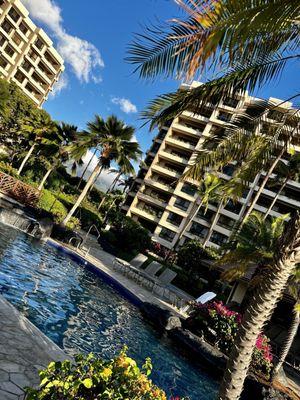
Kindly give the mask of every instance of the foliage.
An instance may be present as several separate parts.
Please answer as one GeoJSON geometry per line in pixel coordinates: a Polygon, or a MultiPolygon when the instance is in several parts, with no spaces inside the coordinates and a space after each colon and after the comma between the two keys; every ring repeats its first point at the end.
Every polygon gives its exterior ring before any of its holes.
{"type": "Polygon", "coordinates": [[[204,248],[200,241],[195,240],[191,240],[186,243],[182,246],[180,248],[178,252],[178,257],[177,261],[178,265],[188,272],[195,272],[199,270],[203,264],[203,260],[215,260],[218,256],[217,251],[212,248],[208,247],[204,248]]]}
{"type": "Polygon", "coordinates": [[[177,253],[174,251],[170,249],[168,249],[157,242],[152,242],[151,245],[151,251],[155,253],[158,257],[160,257],[170,264],[175,264],[177,261],[177,253]]]}
{"type": "MultiPolygon", "coordinates": [[[[51,212],[54,217],[54,219],[56,223],[60,223],[67,214],[67,210],[65,206],[59,201],[51,191],[44,189],[43,189],[41,193],[41,196],[39,200],[38,207],[39,208],[46,211],[51,212]]],[[[73,229],[78,229],[80,226],[80,221],[76,218],[74,217],[69,221],[68,228],[73,229]]]]}
{"type": "Polygon", "coordinates": [[[19,178],[17,174],[17,170],[7,163],[3,161],[0,161],[0,170],[5,173],[9,175],[14,177],[19,178]]]}
{"type": "MultiPolygon", "coordinates": [[[[231,310],[221,302],[214,301],[203,305],[197,303],[193,303],[192,319],[199,325],[205,338],[211,341],[212,334],[211,329],[215,332],[216,337],[214,338],[219,349],[226,354],[229,355],[242,320],[242,315],[239,313],[231,310]]],[[[251,367],[252,371],[259,374],[262,374],[269,378],[272,367],[272,362],[273,358],[271,352],[271,347],[268,339],[265,335],[260,334],[257,339],[255,348],[253,352],[251,367]]]]}
{"type": "Polygon", "coordinates": [[[266,266],[271,261],[277,246],[277,242],[283,232],[287,215],[274,218],[270,218],[265,220],[263,214],[254,211],[248,218],[240,230],[235,236],[235,240],[229,243],[229,251],[225,254],[217,261],[217,265],[231,265],[232,267],[223,273],[223,278],[231,281],[243,276],[251,266],[256,265],[266,266]]]}
{"type": "Polygon", "coordinates": [[[166,394],[156,386],[152,382],[149,378],[152,370],[151,360],[147,358],[143,366],[140,370],[135,361],[127,356],[125,349],[115,358],[108,361],[96,358],[92,353],[87,356],[77,355],[74,363],[69,361],[57,362],[51,362],[46,369],[40,372],[40,385],[39,389],[27,388],[27,400],[57,400],[61,399],[68,400],[88,400],[97,399],[142,400],[167,400],[166,394]]]}
{"type": "Polygon", "coordinates": [[[148,231],[144,228],[138,223],[134,221],[130,218],[119,212],[114,213],[110,214],[109,221],[111,225],[111,230],[115,235],[117,239],[117,246],[126,251],[135,251],[140,252],[144,251],[149,248],[151,243],[148,231]]]}

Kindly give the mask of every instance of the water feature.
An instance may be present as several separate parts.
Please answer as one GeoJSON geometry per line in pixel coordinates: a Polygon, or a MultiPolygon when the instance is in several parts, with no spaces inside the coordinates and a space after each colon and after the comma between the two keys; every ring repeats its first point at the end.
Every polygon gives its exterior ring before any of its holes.
{"type": "Polygon", "coordinates": [[[17,208],[13,209],[10,209],[0,206],[0,222],[6,225],[10,226],[28,234],[32,236],[39,236],[41,232],[40,231],[40,227],[39,222],[32,218],[26,215],[22,210],[17,208]]]}
{"type": "Polygon", "coordinates": [[[36,325],[42,331],[69,354],[94,352],[104,357],[110,357],[117,353],[125,343],[129,348],[129,354],[137,360],[140,366],[147,355],[151,357],[154,367],[152,380],[170,394],[190,396],[191,400],[212,400],[216,398],[217,383],[205,372],[201,370],[181,355],[179,351],[164,337],[159,336],[157,332],[143,320],[138,309],[122,296],[115,289],[92,272],[81,266],[53,248],[7,226],[0,224],[0,292],[36,325]]]}

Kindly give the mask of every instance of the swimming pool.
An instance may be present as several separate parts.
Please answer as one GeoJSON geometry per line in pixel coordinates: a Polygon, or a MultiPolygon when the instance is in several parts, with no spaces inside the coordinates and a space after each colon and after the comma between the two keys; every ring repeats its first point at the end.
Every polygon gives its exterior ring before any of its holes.
{"type": "Polygon", "coordinates": [[[42,244],[22,233],[0,224],[0,293],[19,309],[32,322],[44,333],[69,354],[93,352],[103,357],[108,358],[114,355],[126,344],[129,348],[128,353],[141,365],[145,358],[150,355],[154,368],[152,376],[153,381],[171,395],[190,396],[191,400],[212,400],[216,398],[217,384],[208,374],[195,366],[181,354],[165,337],[161,337],[155,330],[144,321],[137,307],[120,294],[117,289],[89,270],[73,261],[69,257],[46,244],[42,244]]]}

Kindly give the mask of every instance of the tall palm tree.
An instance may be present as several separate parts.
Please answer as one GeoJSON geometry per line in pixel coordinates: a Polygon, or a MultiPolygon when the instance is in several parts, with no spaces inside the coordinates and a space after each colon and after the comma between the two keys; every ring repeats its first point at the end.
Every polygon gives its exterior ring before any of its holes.
{"type": "MultiPolygon", "coordinates": [[[[258,274],[255,274],[252,280],[252,286],[255,286],[263,280],[266,272],[266,268],[272,268],[272,260],[277,250],[278,241],[283,234],[286,216],[269,219],[265,221],[263,214],[256,213],[251,214],[236,236],[234,245],[230,248],[230,244],[226,246],[229,251],[220,258],[215,265],[231,265],[232,267],[222,274],[224,278],[230,281],[243,277],[250,268],[256,265],[258,274]]],[[[279,360],[273,371],[273,379],[276,377],[284,362],[288,354],[298,329],[300,317],[300,290],[299,286],[300,270],[298,266],[289,280],[288,287],[295,300],[293,321],[289,329],[287,337],[279,357],[279,360]]]]}
{"type": "Polygon", "coordinates": [[[258,335],[263,329],[264,325],[270,318],[275,307],[288,283],[289,279],[300,260],[300,218],[298,213],[287,223],[284,233],[276,245],[276,251],[268,269],[253,295],[245,312],[230,355],[222,382],[220,387],[218,400],[234,400],[239,399],[242,391],[244,382],[247,375],[253,352],[258,335]]]}
{"type": "Polygon", "coordinates": [[[293,315],[292,322],[288,330],[288,333],[286,339],[282,348],[276,365],[272,374],[273,380],[277,377],[284,363],[293,343],[298,331],[300,323],[300,269],[299,265],[298,265],[293,275],[289,284],[289,289],[291,294],[295,300],[293,311],[293,315]]]}
{"type": "Polygon", "coordinates": [[[215,200],[219,200],[219,196],[218,191],[224,182],[216,174],[212,173],[206,173],[200,183],[198,190],[198,194],[199,198],[194,202],[193,207],[180,231],[178,235],[178,238],[174,246],[175,249],[183,236],[188,230],[194,218],[199,211],[201,207],[205,206],[205,211],[206,213],[209,202],[215,200]]]}
{"type": "Polygon", "coordinates": [[[272,210],[280,195],[285,188],[289,180],[295,180],[299,179],[300,173],[300,154],[293,154],[288,162],[286,163],[282,161],[278,166],[277,171],[277,176],[281,181],[282,182],[273,200],[264,216],[265,220],[272,210]]]}
{"type": "Polygon", "coordinates": [[[69,146],[76,140],[77,130],[76,126],[62,122],[60,123],[56,123],[56,127],[57,129],[50,132],[46,132],[41,140],[40,149],[38,154],[38,158],[43,160],[43,164],[44,164],[46,168],[46,172],[42,179],[38,188],[41,191],[43,187],[51,173],[56,169],[63,163],[67,161],[69,157],[69,155],[66,149],[69,146]]]}
{"type": "Polygon", "coordinates": [[[85,132],[80,135],[77,142],[73,144],[70,148],[71,155],[76,159],[81,158],[85,154],[88,149],[98,147],[100,152],[100,157],[85,186],[73,207],[63,221],[63,226],[67,223],[83,200],[96,179],[103,170],[109,168],[112,161],[114,160],[118,163],[120,157],[124,152],[125,148],[130,149],[134,148],[137,149],[137,144],[132,141],[134,133],[134,128],[126,124],[113,115],[108,117],[105,122],[98,114],[93,121],[88,123],[89,133],[85,132]]]}
{"type": "Polygon", "coordinates": [[[108,189],[105,196],[104,196],[99,204],[98,209],[102,209],[101,208],[106,199],[107,194],[111,193],[114,189],[122,175],[131,175],[135,174],[135,170],[132,161],[137,161],[142,154],[142,153],[137,142],[132,142],[132,146],[124,147],[122,153],[119,154],[118,160],[117,165],[118,163],[118,168],[116,172],[116,175],[112,183],[108,189]]]}
{"type": "Polygon", "coordinates": [[[24,124],[22,126],[22,135],[26,137],[27,140],[30,147],[25,156],[17,172],[19,176],[24,168],[24,167],[38,145],[42,142],[43,138],[46,134],[51,134],[57,132],[57,126],[51,118],[49,114],[42,110],[37,110],[35,114],[25,120],[24,124]]]}

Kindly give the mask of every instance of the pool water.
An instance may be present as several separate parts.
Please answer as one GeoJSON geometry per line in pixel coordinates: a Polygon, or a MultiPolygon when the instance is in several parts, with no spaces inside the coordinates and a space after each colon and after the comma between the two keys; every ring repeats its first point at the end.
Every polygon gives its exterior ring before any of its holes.
{"type": "Polygon", "coordinates": [[[105,358],[109,358],[116,354],[124,345],[128,345],[128,353],[141,365],[146,357],[151,357],[154,367],[152,377],[153,381],[166,391],[168,395],[189,396],[191,400],[211,400],[216,398],[217,382],[181,355],[177,348],[165,338],[160,336],[153,328],[144,321],[137,307],[132,304],[113,287],[91,271],[73,261],[66,255],[46,244],[42,244],[22,233],[0,224],[0,293],[19,309],[36,326],[69,354],[94,352],[105,358]]]}

